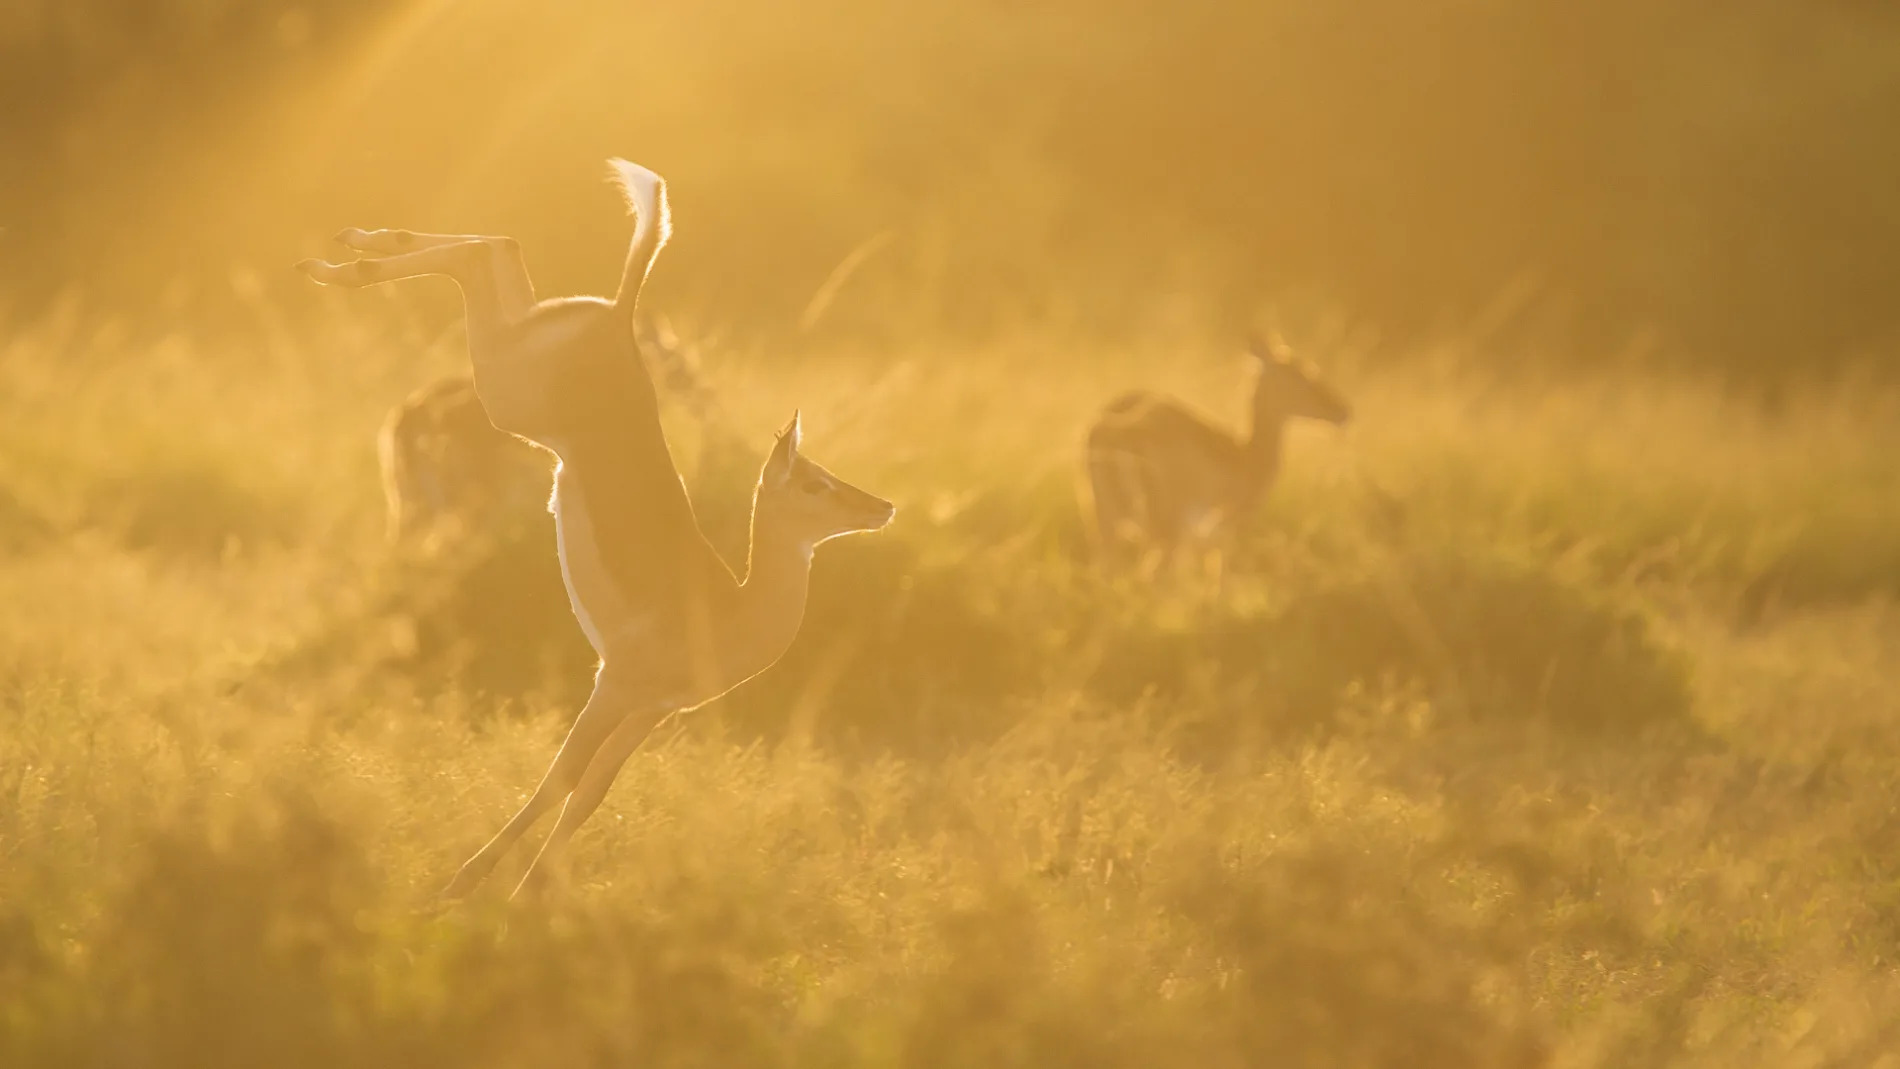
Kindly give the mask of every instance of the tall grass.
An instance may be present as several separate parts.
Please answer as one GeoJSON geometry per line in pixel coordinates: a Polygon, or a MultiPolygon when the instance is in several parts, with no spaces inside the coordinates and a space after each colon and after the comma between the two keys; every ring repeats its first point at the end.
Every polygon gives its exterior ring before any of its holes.
{"type": "MultiPolygon", "coordinates": [[[[1283,482],[1218,589],[1187,579],[1156,588],[1096,574],[1083,559],[1074,494],[1076,436],[1094,405],[1133,380],[1176,392],[1222,418],[1237,417],[1238,368],[1216,336],[1103,353],[1030,331],[990,349],[711,351],[707,369],[760,457],[788,407],[804,409],[811,455],[900,504],[892,530],[821,550],[806,631],[783,665],[653,740],[575,843],[570,877],[545,904],[438,906],[433,892],[537,779],[585,686],[586,659],[550,568],[545,521],[424,565],[383,550],[371,438],[382,408],[455,355],[454,337],[341,314],[327,330],[240,352],[184,335],[150,344],[98,329],[84,312],[21,325],[0,358],[0,1062],[9,1065],[1391,1065],[1872,1065],[1895,1048],[1900,832],[1891,813],[1900,743],[1894,397],[1875,391],[1796,397],[1777,415],[1662,375],[1505,381],[1471,370],[1397,373],[1331,362],[1358,415],[1350,431],[1298,430],[1283,482]]],[[[693,473],[693,492],[722,547],[739,543],[749,466],[737,460],[693,473]]]]}

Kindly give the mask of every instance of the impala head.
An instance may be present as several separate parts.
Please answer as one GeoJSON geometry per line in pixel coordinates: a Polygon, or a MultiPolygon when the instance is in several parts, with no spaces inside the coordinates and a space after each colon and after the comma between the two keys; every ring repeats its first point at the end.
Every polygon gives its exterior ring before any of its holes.
{"type": "Polygon", "coordinates": [[[1317,371],[1309,364],[1294,357],[1285,344],[1275,337],[1271,342],[1256,336],[1250,340],[1249,351],[1259,367],[1254,402],[1254,417],[1258,426],[1292,417],[1304,417],[1343,425],[1350,418],[1350,407],[1340,395],[1318,377],[1317,371]]]}
{"type": "Polygon", "coordinates": [[[800,454],[801,423],[797,413],[780,433],[761,472],[755,496],[755,525],[808,547],[845,534],[874,531],[886,526],[895,514],[894,504],[852,486],[800,454]]]}

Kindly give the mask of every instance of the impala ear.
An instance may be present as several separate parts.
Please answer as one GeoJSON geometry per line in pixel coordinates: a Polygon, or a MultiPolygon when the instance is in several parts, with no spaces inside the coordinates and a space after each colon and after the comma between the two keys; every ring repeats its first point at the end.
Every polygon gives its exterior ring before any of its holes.
{"type": "Polygon", "coordinates": [[[1288,363],[1291,358],[1291,349],[1277,331],[1264,335],[1256,331],[1248,336],[1248,353],[1263,365],[1288,363]]]}
{"type": "Polygon", "coordinates": [[[797,457],[800,438],[802,433],[800,414],[796,409],[791,421],[778,433],[774,447],[767,463],[767,471],[777,478],[782,479],[789,477],[792,465],[797,457]]]}

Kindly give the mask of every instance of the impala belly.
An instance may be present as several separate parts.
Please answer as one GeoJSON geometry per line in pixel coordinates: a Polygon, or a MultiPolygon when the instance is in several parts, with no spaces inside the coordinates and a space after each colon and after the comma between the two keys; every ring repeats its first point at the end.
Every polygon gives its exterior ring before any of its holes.
{"type": "Polygon", "coordinates": [[[1184,526],[1186,533],[1196,538],[1205,539],[1213,537],[1226,521],[1226,510],[1218,506],[1206,503],[1191,503],[1184,510],[1184,526]]]}
{"type": "Polygon", "coordinates": [[[639,623],[614,586],[605,566],[583,496],[571,483],[564,483],[558,466],[550,508],[555,520],[558,556],[571,607],[590,644],[599,655],[606,656],[608,637],[620,638],[639,623]]]}

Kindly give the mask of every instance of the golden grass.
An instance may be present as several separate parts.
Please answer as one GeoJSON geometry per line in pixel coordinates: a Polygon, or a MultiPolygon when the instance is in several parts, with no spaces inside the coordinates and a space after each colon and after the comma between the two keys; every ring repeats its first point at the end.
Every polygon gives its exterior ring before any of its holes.
{"type": "MultiPolygon", "coordinates": [[[[1135,380],[1175,391],[1228,418],[1239,364],[1188,340],[1096,353],[1028,332],[993,350],[711,352],[707,368],[760,452],[791,406],[805,409],[811,454],[901,505],[893,530],[822,551],[809,627],[785,665],[637,756],[575,846],[573,878],[545,906],[437,908],[432,893],[534,783],[574,707],[573,624],[527,632],[561,593],[534,580],[544,531],[423,573],[384,559],[371,437],[381,410],[454,348],[353,318],[249,353],[186,337],[140,342],[92,333],[81,314],[25,328],[0,356],[0,1000],[0,1065],[68,1065],[1855,1065],[1890,1064],[1900,1012],[1900,832],[1892,811],[1900,744],[1900,550],[1892,394],[1802,397],[1776,417],[1661,375],[1513,383],[1465,370],[1336,369],[1360,416],[1347,433],[1297,432],[1285,481],[1240,558],[1227,597],[1102,582],[1078,562],[1072,450],[1091,406],[1135,380]],[[389,631],[407,622],[461,652],[403,653],[389,631]],[[520,604],[480,605],[490,589],[519,589],[520,604]]],[[[734,523],[749,473],[735,467],[694,477],[710,523],[734,523]]]]}

